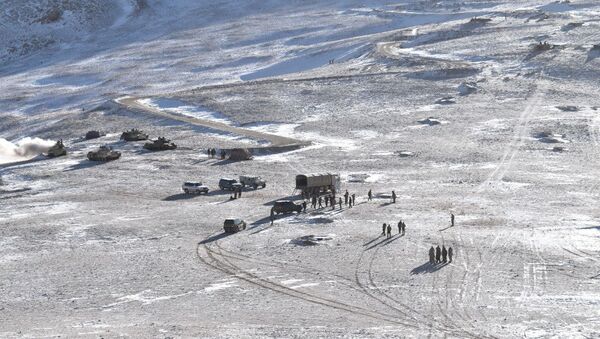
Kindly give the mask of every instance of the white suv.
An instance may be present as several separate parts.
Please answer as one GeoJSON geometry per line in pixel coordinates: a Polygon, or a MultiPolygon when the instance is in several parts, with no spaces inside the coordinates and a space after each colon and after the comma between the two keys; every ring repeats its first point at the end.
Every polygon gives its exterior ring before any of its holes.
{"type": "Polygon", "coordinates": [[[210,189],[206,186],[202,185],[202,183],[198,182],[185,182],[182,186],[183,191],[187,194],[193,194],[208,193],[210,189]]]}

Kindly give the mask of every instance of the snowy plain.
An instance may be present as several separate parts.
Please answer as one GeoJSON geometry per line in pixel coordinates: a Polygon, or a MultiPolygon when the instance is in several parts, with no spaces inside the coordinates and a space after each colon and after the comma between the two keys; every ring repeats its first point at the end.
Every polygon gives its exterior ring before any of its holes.
{"type": "Polygon", "coordinates": [[[592,338],[600,336],[600,215],[599,208],[600,80],[600,4],[592,0],[470,1],[330,1],[52,0],[24,0],[0,2],[0,337],[309,337],[592,338]],[[357,205],[351,209],[326,208],[277,218],[272,227],[268,219],[271,203],[282,198],[297,199],[294,190],[295,174],[323,172],[340,173],[343,189],[357,194],[357,205]],[[193,126],[174,117],[181,115],[311,142],[309,146],[288,152],[260,155],[247,162],[225,162],[205,156],[206,149],[265,145],[263,141],[193,126]],[[121,132],[133,127],[174,140],[179,146],[176,151],[152,153],[118,139],[121,132]],[[232,177],[254,173],[268,180],[266,189],[244,191],[243,198],[232,201],[216,187],[220,177],[232,177]],[[427,250],[434,244],[454,247],[454,262],[433,268],[427,264],[427,250]],[[106,143],[124,154],[110,163],[89,163],[84,154],[106,143]],[[128,95],[175,118],[117,106],[114,101],[128,95]],[[63,138],[69,154],[50,160],[26,150],[44,148],[63,138]],[[223,218],[234,216],[248,221],[248,229],[229,237],[222,234],[223,218]],[[207,196],[186,196],[181,191],[182,182],[200,180],[212,189],[207,196]],[[395,224],[401,219],[407,223],[406,236],[380,237],[382,222],[395,224]],[[86,142],[82,136],[94,128],[108,134],[86,142]],[[457,226],[449,227],[449,213],[456,214],[457,226]],[[389,202],[392,189],[399,195],[396,205],[389,202]],[[375,193],[374,201],[365,201],[369,188],[375,193]],[[302,246],[310,234],[317,244],[302,246]],[[547,50],[536,47],[542,41],[552,45],[547,50]],[[473,84],[474,91],[464,92],[464,83],[473,84]]]}

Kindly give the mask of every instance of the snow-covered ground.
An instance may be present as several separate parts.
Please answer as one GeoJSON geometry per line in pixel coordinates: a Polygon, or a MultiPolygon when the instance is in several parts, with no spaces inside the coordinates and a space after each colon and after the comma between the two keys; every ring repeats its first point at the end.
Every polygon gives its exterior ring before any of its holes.
{"type": "Polygon", "coordinates": [[[0,7],[0,337],[323,337],[592,338],[600,336],[600,212],[598,208],[600,125],[598,24],[599,4],[592,0],[466,1],[331,1],[52,0],[1,1],[0,7]],[[323,172],[340,173],[343,189],[357,195],[356,207],[314,209],[269,221],[270,204],[279,199],[294,198],[294,175],[323,172]],[[206,148],[262,146],[265,140],[249,138],[263,133],[312,142],[306,147],[276,154],[266,152],[250,161],[236,163],[207,158],[206,148]],[[133,127],[174,140],[178,150],[154,153],[142,150],[142,142],[127,143],[118,139],[122,131],[133,127]],[[217,190],[218,178],[257,173],[267,180],[267,188],[245,191],[241,199],[229,200],[230,193],[217,190]],[[121,159],[107,163],[89,163],[86,153],[106,144],[122,152],[121,159]],[[433,267],[427,264],[430,246],[452,246],[454,262],[433,267]],[[232,236],[222,235],[222,219],[234,216],[248,221],[248,229],[232,236]],[[52,160],[38,155],[56,139],[64,139],[69,154],[52,160]],[[186,196],[180,191],[183,181],[201,181],[212,189],[208,195],[186,196]],[[115,102],[128,97],[166,115],[130,109],[115,102]],[[184,116],[214,123],[210,129],[168,116],[184,116]],[[391,240],[380,236],[382,222],[395,225],[391,240]],[[107,135],[87,141],[82,137],[92,128],[107,135]],[[406,235],[398,236],[395,226],[401,218],[407,225],[406,235]],[[457,225],[449,228],[449,213],[455,213],[457,225]],[[389,202],[392,189],[399,195],[396,204],[389,202]],[[365,199],[369,188],[375,193],[373,202],[365,199]],[[243,129],[253,133],[234,135],[243,129]]]}

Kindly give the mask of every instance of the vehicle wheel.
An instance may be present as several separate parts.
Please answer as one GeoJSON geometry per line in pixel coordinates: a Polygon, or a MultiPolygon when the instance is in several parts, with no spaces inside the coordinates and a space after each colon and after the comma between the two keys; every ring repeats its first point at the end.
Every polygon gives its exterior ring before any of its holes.
{"type": "Polygon", "coordinates": [[[257,185],[253,185],[253,189],[255,190],[259,187],[257,185]]]}
{"type": "Polygon", "coordinates": [[[224,190],[225,189],[221,186],[219,186],[220,190],[224,190]]]}
{"type": "Polygon", "coordinates": [[[184,189],[184,193],[187,194],[189,194],[189,190],[188,189],[184,189]]]}
{"type": "Polygon", "coordinates": [[[263,184],[262,186],[263,190],[266,186],[266,184],[263,184]]]}

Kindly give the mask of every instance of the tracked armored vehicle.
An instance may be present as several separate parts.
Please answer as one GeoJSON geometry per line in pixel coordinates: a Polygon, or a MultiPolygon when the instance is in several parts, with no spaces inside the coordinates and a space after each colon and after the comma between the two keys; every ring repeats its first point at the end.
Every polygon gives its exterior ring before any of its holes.
{"type": "Polygon", "coordinates": [[[102,146],[96,151],[92,151],[88,152],[87,157],[90,161],[110,161],[118,159],[121,155],[121,153],[117,151],[113,151],[110,147],[106,146],[102,146]]]}
{"type": "Polygon", "coordinates": [[[85,136],[85,140],[89,140],[99,138],[102,136],[104,136],[104,134],[99,131],[95,130],[91,130],[87,132],[85,136]]]}
{"type": "Polygon", "coordinates": [[[145,143],[143,147],[151,151],[176,150],[177,146],[177,145],[169,140],[163,137],[159,137],[158,139],[151,142],[149,142],[145,143]]]}
{"type": "Polygon", "coordinates": [[[62,141],[63,140],[58,140],[55,145],[50,148],[47,152],[47,156],[51,158],[56,157],[63,156],[67,154],[66,150],[62,141]]]}
{"type": "Polygon", "coordinates": [[[128,131],[123,132],[121,136],[121,139],[127,141],[137,141],[148,140],[148,135],[139,130],[134,128],[128,131]]]}

